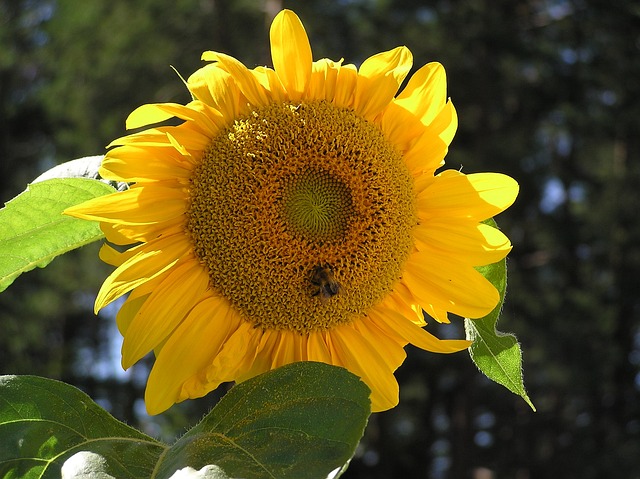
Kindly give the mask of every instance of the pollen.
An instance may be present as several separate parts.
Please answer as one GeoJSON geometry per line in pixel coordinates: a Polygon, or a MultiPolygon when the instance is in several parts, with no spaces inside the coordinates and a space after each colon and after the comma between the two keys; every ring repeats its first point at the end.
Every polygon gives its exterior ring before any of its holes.
{"type": "Polygon", "coordinates": [[[413,249],[412,230],[417,221],[414,202],[413,179],[402,158],[377,127],[352,111],[321,100],[298,104],[276,103],[255,109],[235,122],[213,139],[191,177],[187,229],[195,254],[208,271],[212,288],[228,299],[246,320],[258,328],[306,333],[326,330],[362,317],[391,291],[401,275],[405,261],[413,249]],[[329,271],[332,284],[318,285],[317,273],[320,267],[329,271]],[[319,288],[334,294],[318,295],[319,288]]]}

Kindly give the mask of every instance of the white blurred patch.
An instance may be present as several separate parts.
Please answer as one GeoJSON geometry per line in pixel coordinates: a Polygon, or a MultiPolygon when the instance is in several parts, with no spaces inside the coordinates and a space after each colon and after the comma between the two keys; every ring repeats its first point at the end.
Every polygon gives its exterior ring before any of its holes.
{"type": "Polygon", "coordinates": [[[106,472],[108,468],[105,458],[95,453],[87,451],[81,451],[70,457],[63,465],[61,469],[61,478],[64,479],[116,479],[106,472]]]}

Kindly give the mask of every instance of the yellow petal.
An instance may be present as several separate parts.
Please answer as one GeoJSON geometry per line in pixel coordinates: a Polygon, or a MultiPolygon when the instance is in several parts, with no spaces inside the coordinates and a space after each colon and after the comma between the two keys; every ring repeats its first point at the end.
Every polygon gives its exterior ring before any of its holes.
{"type": "Polygon", "coordinates": [[[108,152],[101,164],[101,171],[105,172],[110,179],[129,182],[136,182],[148,180],[156,180],[187,179],[192,175],[194,164],[172,149],[154,148],[150,147],[144,148],[132,146],[121,146],[108,152]]]}
{"type": "Polygon", "coordinates": [[[113,266],[120,266],[125,260],[126,262],[127,257],[106,243],[101,246],[99,253],[99,258],[104,262],[113,266]]]}
{"type": "Polygon", "coordinates": [[[432,62],[419,69],[410,79],[407,85],[404,89],[398,96],[396,103],[420,118],[423,124],[428,125],[432,122],[445,105],[446,99],[446,76],[444,68],[440,63],[432,62]]]}
{"type": "Polygon", "coordinates": [[[274,68],[292,100],[299,100],[307,88],[310,80],[312,68],[312,53],[309,41],[303,25],[295,13],[287,9],[280,11],[273,21],[270,32],[271,51],[274,68]]]}
{"type": "Polygon", "coordinates": [[[498,230],[488,225],[469,222],[454,222],[439,218],[420,224],[414,228],[413,233],[419,250],[432,255],[444,254],[460,257],[466,263],[475,266],[485,265],[499,261],[505,257],[511,249],[511,244],[508,238],[498,230]]]}
{"type": "Polygon", "coordinates": [[[200,68],[190,75],[186,81],[187,87],[191,93],[193,98],[209,104],[214,107],[216,107],[216,103],[209,87],[210,82],[215,84],[216,72],[220,72],[220,73],[230,77],[228,73],[218,68],[217,64],[208,64],[200,68]]]}
{"type": "MultiPolygon", "coordinates": [[[[191,126],[197,126],[197,129],[207,135],[214,136],[218,134],[220,130],[224,128],[229,121],[219,110],[205,103],[197,100],[191,102],[186,106],[194,113],[190,113],[190,118],[193,118],[191,126]]],[[[182,118],[180,116],[176,115],[178,118],[182,118]]]]}
{"type": "Polygon", "coordinates": [[[145,104],[135,109],[128,117],[126,121],[126,129],[133,129],[143,127],[152,124],[162,122],[174,117],[193,122],[198,125],[203,133],[213,136],[217,133],[216,117],[220,118],[223,116],[218,112],[210,108],[206,115],[201,108],[196,108],[200,102],[196,101],[186,105],[172,103],[150,104],[145,104]]]}
{"type": "Polygon", "coordinates": [[[421,220],[428,220],[439,217],[446,218],[466,218],[481,221],[494,216],[509,207],[514,202],[518,192],[518,183],[512,178],[503,174],[493,173],[478,173],[466,175],[454,170],[446,170],[435,177],[436,181],[423,191],[417,193],[417,201],[418,215],[421,220]]]}
{"type": "Polygon", "coordinates": [[[425,127],[409,112],[392,101],[384,111],[382,116],[378,122],[386,138],[395,146],[397,151],[404,155],[409,151],[415,142],[425,131],[425,127]]]}
{"type": "Polygon", "coordinates": [[[301,360],[300,355],[300,347],[301,337],[298,333],[287,331],[283,331],[277,334],[277,339],[273,349],[269,355],[271,359],[271,370],[301,360]]]}
{"type": "Polygon", "coordinates": [[[420,304],[431,304],[438,308],[446,310],[464,317],[475,318],[483,317],[493,310],[500,300],[499,293],[492,284],[471,266],[456,262],[454,256],[447,258],[420,253],[415,253],[410,258],[405,267],[403,278],[409,288],[420,304]]]}
{"type": "Polygon", "coordinates": [[[123,337],[125,336],[129,326],[135,316],[146,300],[158,284],[159,284],[167,277],[171,270],[169,270],[162,273],[152,280],[135,288],[135,289],[131,291],[116,316],[116,323],[119,331],[123,337]]]}
{"type": "Polygon", "coordinates": [[[261,85],[270,92],[270,95],[273,102],[284,102],[288,99],[288,95],[280,79],[274,70],[266,67],[259,66],[251,71],[261,85]]]}
{"type": "Polygon", "coordinates": [[[178,107],[184,108],[184,105],[172,104],[146,104],[137,108],[128,115],[126,122],[126,129],[134,129],[165,121],[175,116],[175,114],[171,113],[171,107],[175,108],[178,107]]]}
{"type": "MultiPolygon", "coordinates": [[[[307,88],[307,98],[314,98],[329,100],[329,101],[333,100],[333,91],[330,99],[326,97],[327,85],[327,75],[330,69],[329,64],[330,60],[324,58],[311,64],[311,76],[309,79],[309,85],[307,88]]],[[[338,73],[337,68],[334,72],[334,76],[337,77],[338,73]]],[[[333,87],[335,88],[335,79],[334,77],[333,87]]]]}
{"type": "Polygon", "coordinates": [[[210,105],[222,114],[224,118],[231,120],[240,116],[242,109],[240,98],[241,94],[232,76],[226,71],[220,68],[217,63],[207,65],[197,71],[188,78],[187,85],[194,96],[200,100],[210,105]]]}
{"type": "Polygon", "coordinates": [[[340,66],[335,84],[335,91],[333,101],[336,106],[346,108],[351,108],[355,99],[355,93],[358,80],[358,75],[356,67],[350,64],[340,66]]]}
{"type": "Polygon", "coordinates": [[[118,245],[126,246],[141,242],[149,242],[163,235],[168,236],[183,231],[183,227],[184,219],[180,216],[170,220],[151,224],[135,225],[124,225],[111,223],[101,222],[100,227],[105,235],[108,242],[118,245]]]}
{"type": "MultiPolygon", "coordinates": [[[[113,244],[124,246],[125,245],[131,245],[137,241],[131,239],[131,238],[121,231],[121,226],[111,223],[100,222],[100,228],[105,235],[107,241],[113,244]]],[[[103,259],[106,263],[114,265],[119,266],[120,263],[114,263],[107,259],[103,259]]],[[[109,255],[104,257],[109,258],[109,255]]],[[[146,230],[147,225],[145,225],[146,230]]]]}
{"type": "Polygon", "coordinates": [[[376,324],[383,330],[390,328],[402,337],[405,341],[425,350],[440,353],[452,353],[460,351],[469,347],[472,342],[465,340],[441,340],[396,312],[391,310],[386,310],[376,309],[370,313],[371,321],[376,324]]]}
{"type": "MultiPolygon", "coordinates": [[[[276,330],[266,329],[260,333],[252,335],[254,350],[248,353],[249,359],[242,362],[244,367],[238,366],[241,362],[235,357],[231,360],[227,359],[227,363],[234,364],[238,373],[237,381],[242,381],[268,371],[272,369],[274,352],[278,345],[281,339],[281,332],[276,330]]],[[[247,338],[243,338],[242,343],[248,344],[247,338]]],[[[231,354],[231,349],[225,353],[227,357],[231,354]]]]}
{"type": "Polygon", "coordinates": [[[404,154],[404,160],[411,172],[416,175],[425,173],[432,176],[435,170],[444,164],[444,158],[448,150],[447,144],[438,136],[433,134],[432,130],[427,130],[414,142],[410,150],[404,154]]]}
{"type": "Polygon", "coordinates": [[[423,314],[423,310],[418,303],[418,301],[410,289],[404,281],[399,281],[394,287],[393,293],[399,295],[402,300],[409,306],[413,314],[408,314],[406,317],[412,320],[416,325],[423,326],[427,324],[423,314]]]}
{"type": "Polygon", "coordinates": [[[171,267],[190,250],[191,245],[182,233],[168,237],[163,237],[143,245],[138,253],[124,262],[106,279],[101,288],[96,299],[95,308],[96,312],[117,298],[137,287],[153,279],[171,267]]]}
{"type": "Polygon", "coordinates": [[[308,98],[325,99],[325,91],[326,77],[328,68],[327,63],[327,59],[322,59],[312,63],[312,70],[307,91],[308,98]]]}
{"type": "Polygon", "coordinates": [[[412,66],[412,53],[405,47],[398,47],[392,50],[374,55],[363,62],[358,72],[356,97],[354,106],[355,110],[367,119],[372,119],[390,103],[412,66]]]}
{"type": "Polygon", "coordinates": [[[149,187],[133,187],[125,191],[99,197],[69,208],[65,210],[64,214],[83,219],[135,225],[148,224],[167,221],[185,214],[187,203],[186,193],[181,189],[155,186],[149,187]]]}
{"type": "Polygon", "coordinates": [[[181,218],[179,221],[167,222],[151,225],[142,225],[128,226],[124,227],[120,225],[109,223],[100,222],[100,227],[109,243],[122,246],[128,246],[128,249],[122,251],[112,248],[107,242],[102,246],[99,255],[100,259],[106,263],[115,266],[119,266],[139,252],[144,248],[144,244],[159,238],[180,234],[184,231],[181,218]],[[137,245],[133,246],[134,243],[138,243],[137,245]]]}
{"type": "Polygon", "coordinates": [[[341,365],[362,378],[371,390],[372,411],[377,412],[386,410],[394,407],[398,404],[399,396],[398,384],[393,374],[392,366],[377,352],[375,344],[371,344],[363,338],[361,334],[350,326],[343,326],[332,329],[330,336],[330,348],[335,365],[341,365]]]}
{"type": "Polygon", "coordinates": [[[182,263],[173,268],[164,280],[156,287],[140,309],[131,323],[125,336],[122,347],[122,359],[123,367],[127,369],[153,349],[170,334],[186,315],[202,298],[209,285],[209,277],[203,266],[196,261],[182,263]]]}
{"type": "Polygon", "coordinates": [[[391,370],[395,370],[402,364],[406,357],[406,353],[404,347],[408,342],[396,332],[388,328],[384,329],[380,328],[375,322],[371,321],[367,316],[354,321],[353,328],[361,334],[365,341],[375,346],[377,351],[385,360],[388,364],[391,370]]]}
{"type": "Polygon", "coordinates": [[[431,304],[425,304],[420,306],[422,307],[425,313],[435,320],[440,323],[449,324],[451,320],[449,319],[447,310],[445,309],[438,308],[431,304]]]}
{"type": "Polygon", "coordinates": [[[232,77],[240,90],[251,104],[255,106],[264,106],[270,103],[270,97],[267,90],[263,87],[250,70],[244,65],[236,59],[228,55],[217,52],[208,51],[203,53],[202,59],[208,61],[217,61],[232,77]]]}
{"type": "Polygon", "coordinates": [[[429,128],[443,140],[448,147],[451,143],[457,130],[458,124],[458,119],[457,114],[452,102],[448,101],[433,120],[429,126],[429,128]]]}
{"type": "Polygon", "coordinates": [[[326,58],[312,63],[312,71],[310,81],[308,88],[307,97],[317,99],[324,99],[329,101],[333,101],[335,94],[336,82],[341,64],[341,62],[334,62],[326,58]]]}
{"type": "Polygon", "coordinates": [[[230,308],[225,319],[225,329],[226,339],[221,335],[221,347],[217,349],[218,353],[213,360],[213,364],[209,364],[186,380],[183,384],[178,397],[178,402],[191,398],[202,397],[225,382],[241,382],[240,376],[243,370],[249,367],[253,360],[252,356],[256,346],[256,329],[246,322],[241,320],[240,316],[230,308]],[[230,367],[221,369],[215,364],[222,354],[229,356],[228,351],[234,351],[232,362],[227,364],[230,367]],[[242,337],[243,341],[239,342],[234,339],[242,337]]]}
{"type": "Polygon", "coordinates": [[[239,325],[231,329],[228,337],[219,352],[206,370],[206,380],[213,384],[218,384],[228,381],[242,381],[269,369],[267,365],[258,368],[257,372],[252,371],[261,346],[268,341],[271,331],[254,328],[253,324],[242,319],[232,308],[228,314],[235,315],[232,322],[239,325]]]}
{"type": "Polygon", "coordinates": [[[331,354],[324,338],[324,333],[320,332],[311,332],[309,334],[307,346],[307,359],[311,361],[315,361],[332,364],[331,354]]]}
{"type": "MultiPolygon", "coordinates": [[[[167,409],[177,402],[183,399],[182,394],[183,384],[188,380],[204,370],[213,360],[222,347],[230,332],[239,325],[229,321],[228,313],[230,306],[226,299],[216,296],[212,296],[205,299],[193,308],[184,320],[173,332],[162,348],[155,362],[149,377],[145,394],[145,402],[149,414],[159,414],[167,409]]],[[[200,391],[203,396],[207,391],[200,391]]]]}
{"type": "Polygon", "coordinates": [[[426,324],[421,309],[410,303],[411,300],[415,301],[406,287],[402,282],[398,282],[391,293],[379,303],[379,306],[384,308],[391,309],[410,319],[415,323],[421,325],[426,324]],[[400,294],[400,288],[407,290],[406,294],[400,294]],[[405,299],[406,296],[411,299],[405,299]]]}
{"type": "Polygon", "coordinates": [[[211,141],[211,137],[193,129],[187,122],[176,127],[161,127],[149,129],[123,137],[117,139],[110,143],[108,147],[127,145],[132,145],[145,147],[149,146],[154,147],[174,148],[173,144],[170,140],[169,135],[174,138],[177,142],[189,151],[194,151],[201,152],[208,146],[211,141]]]}
{"type": "MultiPolygon", "coordinates": [[[[139,291],[137,290],[131,293],[121,307],[116,316],[116,322],[118,329],[123,337],[125,336],[127,330],[133,319],[148,297],[151,292],[146,292],[146,294],[133,295],[139,291]]],[[[124,366],[123,364],[123,369],[127,369],[124,366]]]]}

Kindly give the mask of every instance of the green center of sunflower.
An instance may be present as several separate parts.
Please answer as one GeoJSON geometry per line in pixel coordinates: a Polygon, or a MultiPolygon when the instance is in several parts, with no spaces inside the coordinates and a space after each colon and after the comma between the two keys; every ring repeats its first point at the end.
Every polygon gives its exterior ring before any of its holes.
{"type": "Polygon", "coordinates": [[[363,315],[390,292],[401,275],[404,264],[413,247],[411,231],[416,222],[412,177],[400,155],[375,125],[358,116],[354,111],[337,107],[325,101],[315,101],[296,105],[276,103],[255,110],[220,133],[205,151],[192,177],[187,227],[197,256],[209,271],[212,287],[228,299],[246,320],[261,328],[303,332],[327,330],[340,324],[346,324],[363,315]]]}
{"type": "Polygon", "coordinates": [[[302,174],[285,178],[286,185],[283,192],[283,211],[291,229],[298,234],[318,241],[323,240],[328,241],[341,235],[346,231],[348,220],[352,213],[351,195],[349,189],[341,180],[334,177],[327,171],[310,169],[302,174]]]}

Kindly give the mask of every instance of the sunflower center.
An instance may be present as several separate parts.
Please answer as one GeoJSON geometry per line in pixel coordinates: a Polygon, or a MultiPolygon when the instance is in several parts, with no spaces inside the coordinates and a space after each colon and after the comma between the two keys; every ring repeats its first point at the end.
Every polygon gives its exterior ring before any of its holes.
{"type": "Polygon", "coordinates": [[[307,237],[311,240],[329,240],[343,235],[346,231],[348,220],[352,213],[351,195],[348,187],[339,179],[333,177],[329,172],[315,169],[310,169],[301,175],[294,175],[284,180],[285,185],[282,204],[284,215],[291,229],[301,236],[307,237]]]}
{"type": "Polygon", "coordinates": [[[300,104],[276,103],[257,109],[239,119],[213,139],[192,177],[187,227],[196,255],[208,270],[212,287],[229,300],[246,320],[261,328],[303,332],[327,330],[340,324],[346,324],[363,315],[389,293],[402,273],[403,266],[413,247],[411,231],[416,222],[412,177],[399,154],[375,125],[358,116],[354,111],[337,107],[325,101],[314,101],[300,104]]]}

